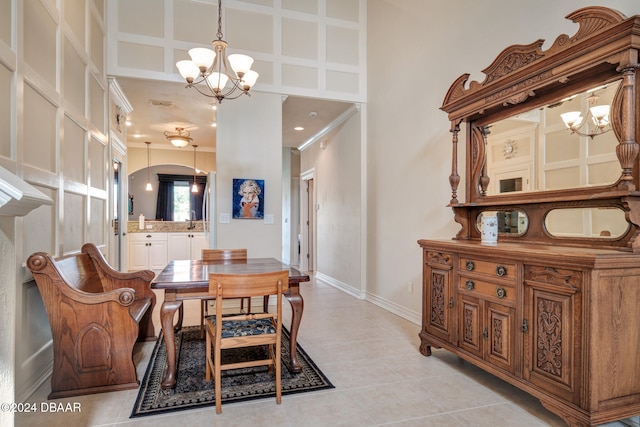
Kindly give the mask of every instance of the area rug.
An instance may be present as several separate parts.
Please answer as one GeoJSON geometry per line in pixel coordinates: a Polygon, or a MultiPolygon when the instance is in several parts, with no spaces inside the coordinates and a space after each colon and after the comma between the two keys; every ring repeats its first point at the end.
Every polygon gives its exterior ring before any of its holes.
{"type": "MultiPolygon", "coordinates": [[[[199,327],[184,327],[181,333],[176,333],[176,347],[178,351],[178,367],[176,377],[176,388],[168,390],[162,389],[160,385],[166,371],[166,347],[161,333],[153,351],[130,418],[215,405],[214,381],[205,381],[205,341],[200,336],[199,327]]],[[[273,374],[265,367],[249,368],[223,371],[222,382],[222,402],[225,403],[264,398],[275,398],[275,380],[273,374]]],[[[333,388],[331,383],[299,345],[297,347],[297,357],[303,368],[297,375],[290,371],[289,333],[283,327],[282,348],[282,395],[333,388]]],[[[223,359],[256,358],[257,352],[267,351],[261,347],[240,350],[224,350],[223,359]]]]}

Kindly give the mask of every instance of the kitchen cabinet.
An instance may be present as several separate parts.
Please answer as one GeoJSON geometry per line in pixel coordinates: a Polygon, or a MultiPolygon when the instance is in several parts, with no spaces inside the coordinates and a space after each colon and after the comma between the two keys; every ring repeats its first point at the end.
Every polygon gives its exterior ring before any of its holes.
{"type": "Polygon", "coordinates": [[[181,232],[179,233],[168,233],[168,259],[172,260],[187,259],[195,260],[202,258],[202,250],[208,247],[208,242],[203,232],[181,232]]]}
{"type": "Polygon", "coordinates": [[[167,250],[168,246],[167,233],[129,233],[129,271],[149,269],[159,273],[168,263],[168,254],[167,250]]]}

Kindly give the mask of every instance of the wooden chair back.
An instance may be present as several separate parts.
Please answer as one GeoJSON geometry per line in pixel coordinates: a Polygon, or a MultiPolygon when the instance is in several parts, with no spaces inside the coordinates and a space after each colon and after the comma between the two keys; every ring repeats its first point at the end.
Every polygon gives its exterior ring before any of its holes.
{"type": "Polygon", "coordinates": [[[228,298],[242,298],[246,297],[276,295],[276,313],[250,313],[223,317],[222,304],[216,304],[216,314],[207,319],[206,338],[206,380],[210,380],[212,370],[214,374],[216,405],[216,412],[221,414],[221,371],[224,370],[266,365],[275,367],[276,397],[276,403],[281,404],[281,345],[282,323],[282,294],[288,289],[289,277],[288,270],[265,273],[231,274],[211,273],[209,279],[209,295],[219,301],[228,298]],[[262,359],[223,364],[221,358],[221,349],[258,346],[259,345],[270,345],[270,350],[268,356],[262,359]],[[247,328],[252,328],[244,321],[259,322],[264,320],[268,321],[268,325],[273,326],[273,331],[261,327],[252,329],[254,333],[245,333],[247,328]],[[242,330],[234,332],[235,327],[242,330]],[[223,339],[223,327],[226,332],[223,339]]]}
{"type": "Polygon", "coordinates": [[[264,273],[230,274],[222,273],[211,273],[209,283],[209,295],[218,298],[236,298],[273,295],[278,294],[278,286],[281,286],[283,292],[288,291],[289,277],[288,269],[287,270],[264,273]],[[282,280],[282,285],[277,283],[282,280]]]}
{"type": "Polygon", "coordinates": [[[205,261],[247,261],[247,248],[239,248],[237,249],[202,249],[202,259],[205,261]]]}

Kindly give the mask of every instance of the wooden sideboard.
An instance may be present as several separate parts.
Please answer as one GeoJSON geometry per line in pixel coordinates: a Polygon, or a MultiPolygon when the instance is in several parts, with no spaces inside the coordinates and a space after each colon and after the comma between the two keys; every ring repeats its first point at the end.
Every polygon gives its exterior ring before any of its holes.
{"type": "Polygon", "coordinates": [[[595,425],[640,414],[640,336],[638,303],[640,299],[640,263],[637,255],[610,250],[512,243],[502,243],[493,247],[470,241],[419,240],[423,253],[424,267],[422,329],[420,333],[422,354],[430,356],[432,346],[444,348],[533,395],[549,410],[559,414],[571,425],[595,425]]]}
{"type": "Polygon", "coordinates": [[[640,52],[640,15],[628,18],[616,10],[596,6],[580,9],[566,16],[580,26],[574,36],[560,35],[547,50],[542,50],[543,41],[506,47],[484,71],[485,81],[468,83],[469,73],[458,77],[447,92],[441,109],[448,113],[452,138],[451,199],[449,205],[461,230],[450,240],[418,240],[423,253],[423,304],[420,351],[430,357],[432,347],[443,348],[537,397],[546,408],[560,416],[571,426],[593,426],[640,414],[640,144],[640,91],[637,86],[640,52]],[[482,242],[483,215],[495,216],[498,222],[498,244],[482,242]],[[564,127],[560,114],[580,108],[586,125],[581,130],[564,127]],[[611,110],[598,130],[592,125],[586,107],[608,104],[611,110]],[[458,173],[458,135],[464,135],[466,167],[458,173]],[[458,200],[458,184],[463,184],[465,200],[458,200]],[[612,93],[607,100],[596,93],[612,93]]]}

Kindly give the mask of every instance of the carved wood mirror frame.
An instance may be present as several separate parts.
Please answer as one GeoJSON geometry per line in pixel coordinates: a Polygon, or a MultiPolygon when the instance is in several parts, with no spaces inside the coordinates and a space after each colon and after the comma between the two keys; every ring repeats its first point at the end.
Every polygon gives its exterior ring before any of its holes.
{"type": "Polygon", "coordinates": [[[547,243],[556,239],[545,229],[545,217],[553,209],[584,207],[589,208],[617,208],[624,211],[629,227],[628,232],[615,238],[598,240],[576,237],[560,239],[562,244],[599,247],[604,246],[640,252],[640,172],[638,136],[640,119],[640,92],[637,88],[637,75],[640,45],[640,16],[627,17],[615,10],[598,6],[579,9],[565,17],[580,26],[572,37],[564,34],[557,37],[549,49],[542,51],[544,40],[540,39],[528,45],[512,45],[503,50],[488,68],[482,71],[486,76],[483,82],[472,81],[467,85],[470,75],[465,73],[455,81],[447,92],[441,109],[447,113],[451,124],[452,142],[452,171],[449,178],[452,194],[449,206],[453,208],[456,220],[462,227],[455,239],[479,239],[479,233],[475,225],[477,216],[484,210],[513,210],[515,205],[528,214],[529,228],[526,234],[511,238],[521,241],[547,243]],[[518,194],[509,193],[492,195],[485,194],[489,183],[486,158],[486,128],[492,123],[560,100],[598,85],[617,81],[622,81],[611,106],[611,124],[617,139],[616,155],[620,165],[620,177],[614,184],[557,190],[547,190],[518,194]],[[460,181],[458,170],[458,139],[463,122],[466,133],[465,203],[458,200],[458,188],[460,181]]]}

